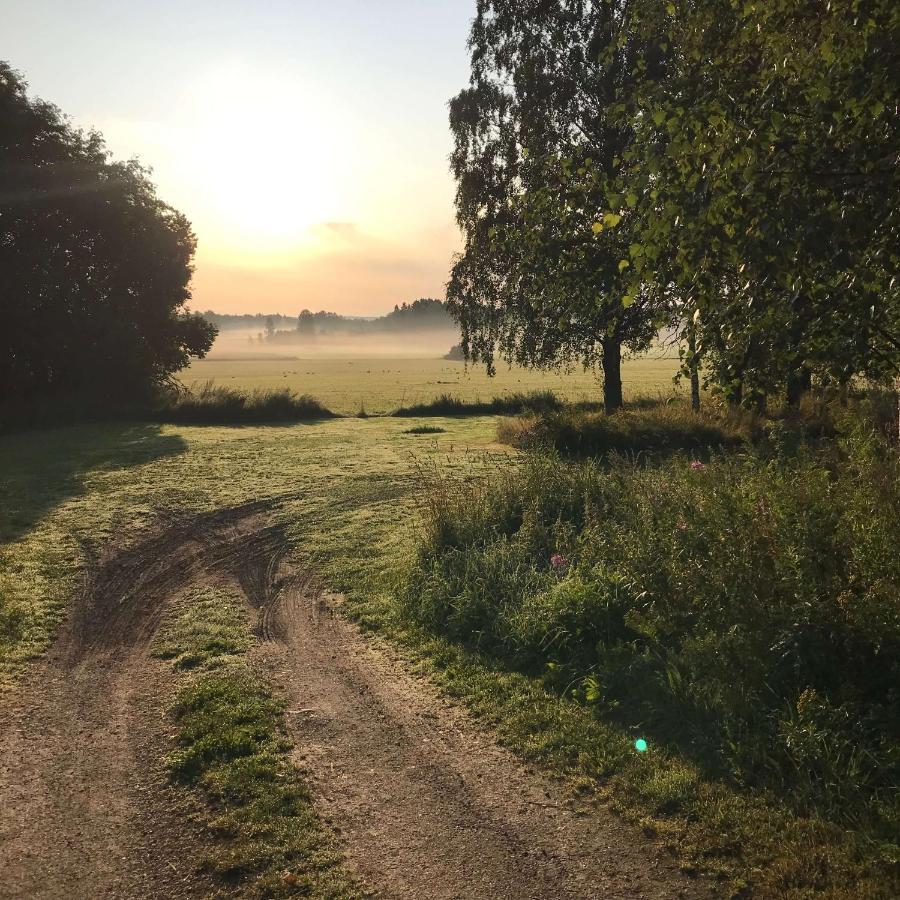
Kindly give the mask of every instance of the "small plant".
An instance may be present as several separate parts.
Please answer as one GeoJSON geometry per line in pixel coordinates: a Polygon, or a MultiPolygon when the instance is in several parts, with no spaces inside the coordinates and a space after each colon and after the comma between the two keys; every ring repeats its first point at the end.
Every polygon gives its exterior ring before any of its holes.
{"type": "Polygon", "coordinates": [[[446,429],[437,426],[425,425],[418,425],[404,430],[403,433],[413,435],[420,435],[446,433],[446,429]]]}

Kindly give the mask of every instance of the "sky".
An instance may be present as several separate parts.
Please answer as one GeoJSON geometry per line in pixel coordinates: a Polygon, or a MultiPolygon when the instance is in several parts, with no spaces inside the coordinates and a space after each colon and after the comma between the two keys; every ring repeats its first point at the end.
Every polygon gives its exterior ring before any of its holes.
{"type": "Polygon", "coordinates": [[[422,296],[443,297],[452,256],[461,243],[454,217],[447,102],[468,80],[467,36],[476,0],[153,0],[0,0],[1,56],[25,77],[32,95],[57,104],[77,127],[100,129],[116,158],[137,158],[152,169],[159,196],[189,216],[199,241],[191,307],[226,312],[279,312],[293,315],[305,308],[374,316],[422,296]]]}

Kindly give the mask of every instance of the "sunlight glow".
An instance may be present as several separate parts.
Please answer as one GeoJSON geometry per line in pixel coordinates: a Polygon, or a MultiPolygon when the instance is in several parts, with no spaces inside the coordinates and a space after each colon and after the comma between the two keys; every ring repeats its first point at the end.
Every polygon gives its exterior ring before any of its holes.
{"type": "Polygon", "coordinates": [[[352,214],[348,194],[353,182],[352,136],[331,103],[302,84],[278,73],[258,73],[243,65],[231,64],[207,72],[187,93],[182,111],[186,134],[184,164],[195,195],[202,198],[203,233],[228,254],[282,256],[303,251],[319,241],[309,227],[318,222],[345,219],[352,214]]]}

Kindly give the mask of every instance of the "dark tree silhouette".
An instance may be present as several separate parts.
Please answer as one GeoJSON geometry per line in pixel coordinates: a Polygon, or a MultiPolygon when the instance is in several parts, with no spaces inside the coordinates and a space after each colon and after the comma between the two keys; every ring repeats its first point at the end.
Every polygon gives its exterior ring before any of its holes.
{"type": "Polygon", "coordinates": [[[191,356],[204,356],[213,342],[217,329],[199,316],[185,312],[196,242],[187,218],[158,199],[148,171],[135,161],[124,163],[111,160],[99,133],[74,130],[55,106],[27,97],[25,81],[7,64],[0,61],[0,305],[4,326],[0,333],[0,402],[8,410],[50,401],[66,401],[76,397],[92,405],[143,399],[188,363],[191,356]]]}

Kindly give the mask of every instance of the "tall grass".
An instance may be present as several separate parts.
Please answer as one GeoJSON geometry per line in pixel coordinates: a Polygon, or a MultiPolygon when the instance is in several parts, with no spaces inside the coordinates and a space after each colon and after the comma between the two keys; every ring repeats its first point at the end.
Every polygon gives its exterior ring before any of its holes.
{"type": "Polygon", "coordinates": [[[166,397],[153,411],[152,417],[159,421],[196,424],[233,424],[307,421],[331,418],[335,415],[317,400],[309,395],[301,395],[289,389],[266,390],[258,389],[245,393],[207,381],[196,390],[178,392],[166,397]]]}
{"type": "Polygon", "coordinates": [[[694,413],[685,401],[638,403],[612,415],[580,406],[567,406],[519,419],[505,419],[498,424],[498,440],[521,449],[540,450],[554,450],[566,456],[598,456],[611,452],[622,454],[662,454],[689,450],[698,451],[714,448],[736,447],[758,436],[758,425],[752,418],[740,415],[725,415],[714,412],[694,413]]]}
{"type": "Polygon", "coordinates": [[[800,814],[814,814],[851,827],[880,843],[886,858],[900,858],[900,484],[900,459],[870,419],[829,444],[807,445],[787,425],[774,427],[763,449],[730,455],[716,450],[705,464],[689,454],[677,454],[651,467],[614,456],[604,462],[565,463],[556,455],[532,454],[517,471],[474,486],[430,491],[430,514],[404,594],[405,612],[436,632],[475,647],[582,699],[604,717],[635,728],[691,759],[710,775],[748,788],[773,790],[800,814]]]}
{"type": "Polygon", "coordinates": [[[398,408],[392,415],[399,417],[434,416],[446,417],[476,415],[519,415],[525,413],[534,413],[562,409],[563,402],[551,391],[536,391],[525,394],[519,393],[496,397],[485,401],[478,400],[466,401],[445,393],[430,401],[398,408]]]}

